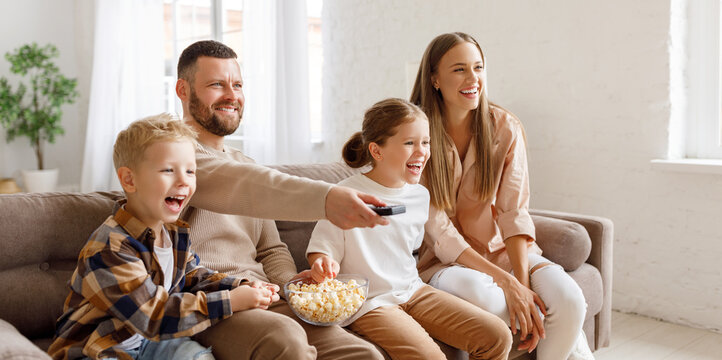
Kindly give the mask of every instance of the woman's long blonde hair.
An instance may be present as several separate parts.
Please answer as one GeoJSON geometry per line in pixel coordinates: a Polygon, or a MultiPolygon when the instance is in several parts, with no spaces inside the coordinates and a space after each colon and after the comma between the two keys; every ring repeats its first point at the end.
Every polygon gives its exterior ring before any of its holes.
{"type": "MultiPolygon", "coordinates": [[[[455,194],[453,194],[453,159],[447,156],[447,150],[451,145],[452,141],[446,132],[443,117],[444,103],[441,92],[434,89],[432,77],[438,70],[438,65],[443,55],[456,45],[466,42],[474,44],[481,54],[483,66],[487,66],[484,55],[478,43],[470,35],[460,32],[441,34],[431,41],[425,51],[417,74],[410,101],[419,106],[425,111],[430,122],[431,148],[431,156],[423,173],[423,178],[431,196],[431,204],[441,209],[452,209],[455,205],[455,194]]],[[[497,106],[488,101],[486,85],[480,94],[478,107],[472,111],[470,129],[474,143],[476,163],[474,170],[476,174],[474,188],[481,201],[489,199],[494,194],[494,183],[496,176],[497,167],[492,156],[492,144],[494,133],[493,115],[490,110],[490,106],[497,106]]]]}

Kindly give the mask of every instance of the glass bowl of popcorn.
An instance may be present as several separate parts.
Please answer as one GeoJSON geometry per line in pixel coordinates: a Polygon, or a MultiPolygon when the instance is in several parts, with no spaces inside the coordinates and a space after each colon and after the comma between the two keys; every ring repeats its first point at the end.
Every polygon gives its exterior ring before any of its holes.
{"type": "Polygon", "coordinates": [[[352,316],[361,308],[368,294],[368,279],[360,275],[352,274],[340,274],[334,279],[327,279],[319,284],[309,278],[305,278],[291,281],[284,285],[284,290],[288,303],[292,310],[299,318],[308,323],[319,326],[328,326],[340,324],[352,316]]]}

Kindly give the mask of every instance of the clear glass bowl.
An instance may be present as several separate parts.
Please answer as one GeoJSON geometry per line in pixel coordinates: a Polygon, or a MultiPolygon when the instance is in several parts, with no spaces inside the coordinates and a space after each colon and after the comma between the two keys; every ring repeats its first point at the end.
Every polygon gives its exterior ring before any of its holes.
{"type": "Polygon", "coordinates": [[[284,293],[293,312],[301,319],[310,324],[320,326],[328,326],[340,324],[357,313],[367,298],[369,281],[366,277],[355,274],[340,274],[333,280],[317,284],[309,277],[288,282],[284,286],[284,293]]]}

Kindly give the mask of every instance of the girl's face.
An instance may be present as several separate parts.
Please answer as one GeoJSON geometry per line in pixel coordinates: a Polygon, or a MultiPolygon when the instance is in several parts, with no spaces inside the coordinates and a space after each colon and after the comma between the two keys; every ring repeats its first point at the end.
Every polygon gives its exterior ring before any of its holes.
{"type": "Polygon", "coordinates": [[[382,147],[375,143],[368,144],[375,163],[373,171],[375,180],[386,187],[401,187],[406,183],[415,184],[419,182],[423,170],[430,156],[430,146],[429,123],[425,118],[416,118],[412,121],[407,122],[397,127],[395,135],[388,138],[382,147]]]}
{"type": "Polygon", "coordinates": [[[432,77],[432,85],[441,92],[446,110],[455,113],[462,111],[470,111],[476,109],[479,104],[479,97],[485,87],[486,77],[484,65],[480,52],[474,44],[468,42],[464,42],[456,45],[443,55],[438,64],[436,72],[432,77]]]}

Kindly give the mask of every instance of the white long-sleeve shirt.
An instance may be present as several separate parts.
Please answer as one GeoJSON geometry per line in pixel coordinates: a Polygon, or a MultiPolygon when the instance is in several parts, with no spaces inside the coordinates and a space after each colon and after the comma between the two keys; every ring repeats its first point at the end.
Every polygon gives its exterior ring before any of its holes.
{"type": "Polygon", "coordinates": [[[407,184],[400,188],[388,188],[377,183],[362,174],[358,174],[343,180],[339,184],[373,195],[390,205],[399,204],[406,206],[406,213],[388,216],[389,225],[370,228],[359,228],[343,230],[326,220],[319,221],[312,234],[306,253],[324,253],[340,263],[340,274],[359,274],[369,278],[369,293],[365,303],[356,315],[340,325],[345,326],[369,311],[381,306],[406,303],[412,295],[424,284],[418,273],[412,252],[421,245],[424,234],[424,226],[429,216],[429,192],[420,184],[407,184]]]}

